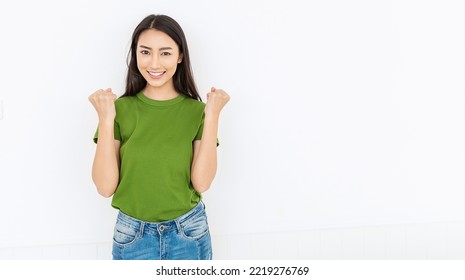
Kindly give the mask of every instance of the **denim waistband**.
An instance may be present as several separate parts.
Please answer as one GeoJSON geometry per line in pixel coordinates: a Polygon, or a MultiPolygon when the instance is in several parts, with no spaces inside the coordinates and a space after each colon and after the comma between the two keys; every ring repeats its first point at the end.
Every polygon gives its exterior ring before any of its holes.
{"type": "Polygon", "coordinates": [[[120,211],[119,212],[117,217],[118,221],[125,224],[130,227],[138,229],[141,231],[169,231],[179,229],[180,224],[181,224],[199,212],[204,211],[205,207],[203,201],[200,201],[195,207],[188,212],[175,219],[161,222],[145,222],[127,215],[120,211]]]}

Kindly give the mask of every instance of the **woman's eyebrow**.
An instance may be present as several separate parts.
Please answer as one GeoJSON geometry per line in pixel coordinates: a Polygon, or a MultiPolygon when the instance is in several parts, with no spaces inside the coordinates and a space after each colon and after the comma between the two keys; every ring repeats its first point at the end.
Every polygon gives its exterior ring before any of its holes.
{"type": "MultiPolygon", "coordinates": [[[[159,49],[160,51],[163,50],[172,50],[172,48],[170,47],[163,47],[159,49]]],[[[153,49],[149,47],[144,45],[141,45],[138,47],[147,49],[149,50],[151,50],[153,49]]]]}

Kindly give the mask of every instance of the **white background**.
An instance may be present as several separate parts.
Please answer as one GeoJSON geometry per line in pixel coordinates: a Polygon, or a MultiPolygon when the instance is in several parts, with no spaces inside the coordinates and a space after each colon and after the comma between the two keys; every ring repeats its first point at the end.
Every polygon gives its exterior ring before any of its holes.
{"type": "Polygon", "coordinates": [[[203,99],[211,86],[225,89],[232,96],[220,119],[219,171],[211,189],[204,195],[212,234],[257,234],[271,232],[291,232],[328,227],[465,220],[465,175],[464,81],[465,67],[464,7],[461,1],[297,1],[212,1],[48,1],[3,1],[0,5],[0,78],[0,248],[24,245],[100,242],[111,240],[116,212],[110,205],[110,200],[99,196],[91,180],[91,166],[95,149],[92,139],[97,123],[97,116],[87,97],[97,89],[111,87],[119,96],[123,93],[126,70],[125,61],[133,29],[147,14],[169,14],[180,23],[187,36],[195,78],[203,99]]]}

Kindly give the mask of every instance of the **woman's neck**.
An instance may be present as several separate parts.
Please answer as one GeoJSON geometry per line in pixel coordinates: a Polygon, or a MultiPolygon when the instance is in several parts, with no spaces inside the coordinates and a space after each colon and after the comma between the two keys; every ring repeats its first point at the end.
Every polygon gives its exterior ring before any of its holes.
{"type": "Polygon", "coordinates": [[[180,95],[174,88],[175,87],[163,88],[157,88],[152,86],[148,84],[142,91],[145,96],[151,99],[163,101],[164,100],[169,100],[175,98],[180,95]]]}

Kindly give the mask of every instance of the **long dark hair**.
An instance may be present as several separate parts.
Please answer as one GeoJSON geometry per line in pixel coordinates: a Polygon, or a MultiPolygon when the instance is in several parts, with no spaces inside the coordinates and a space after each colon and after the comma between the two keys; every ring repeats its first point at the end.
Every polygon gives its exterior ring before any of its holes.
{"type": "Polygon", "coordinates": [[[176,21],[170,17],[165,15],[153,15],[153,14],[144,18],[135,29],[132,36],[131,48],[128,54],[127,61],[128,68],[125,93],[120,97],[130,96],[134,96],[146,87],[147,82],[139,71],[137,65],[137,44],[141,33],[146,30],[152,28],[165,33],[175,41],[179,49],[179,53],[183,55],[182,61],[178,65],[173,78],[174,87],[176,91],[189,97],[201,101],[201,97],[198,93],[194,80],[190,62],[188,47],[186,38],[182,29],[176,21]]]}

